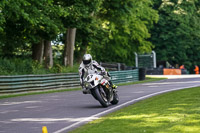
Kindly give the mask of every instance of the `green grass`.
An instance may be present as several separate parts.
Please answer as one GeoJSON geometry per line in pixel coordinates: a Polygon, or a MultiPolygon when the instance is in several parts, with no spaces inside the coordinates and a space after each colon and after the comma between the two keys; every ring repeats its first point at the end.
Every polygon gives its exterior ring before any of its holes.
{"type": "Polygon", "coordinates": [[[136,103],[130,106],[126,107],[99,119],[91,122],[71,132],[72,133],[195,133],[200,132],[200,86],[195,88],[191,88],[167,93],[150,98],[136,103]]]}
{"type": "MultiPolygon", "coordinates": [[[[12,94],[4,95],[0,96],[0,99],[15,97],[21,96],[34,95],[42,94],[51,93],[61,92],[70,91],[74,91],[81,90],[81,88],[76,88],[74,89],[66,89],[58,90],[60,89],[56,90],[41,91],[37,92],[29,92],[18,94],[12,94]]],[[[161,80],[166,78],[147,78],[146,80],[142,81],[131,82],[118,84],[116,84],[120,86],[124,85],[127,85],[136,84],[155,81],[161,80]]]]}

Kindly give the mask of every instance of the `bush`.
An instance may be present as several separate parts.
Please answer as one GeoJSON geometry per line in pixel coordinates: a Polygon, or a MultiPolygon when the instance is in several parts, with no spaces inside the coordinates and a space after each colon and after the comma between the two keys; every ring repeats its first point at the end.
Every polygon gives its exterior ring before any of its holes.
{"type": "Polygon", "coordinates": [[[75,64],[73,68],[69,67],[67,67],[60,65],[57,61],[52,68],[46,69],[45,69],[43,65],[40,64],[36,61],[31,60],[33,59],[28,59],[14,58],[10,59],[4,58],[0,58],[0,75],[18,75],[35,74],[44,74],[55,73],[59,73],[78,72],[78,69],[79,65],[77,64],[75,64]]]}

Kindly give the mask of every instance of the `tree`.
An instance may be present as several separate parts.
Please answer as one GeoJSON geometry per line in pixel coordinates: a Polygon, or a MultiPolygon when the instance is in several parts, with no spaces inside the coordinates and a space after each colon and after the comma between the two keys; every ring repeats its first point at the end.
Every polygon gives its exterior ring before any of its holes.
{"type": "Polygon", "coordinates": [[[63,36],[64,37],[65,46],[63,55],[65,66],[73,66],[74,56],[76,61],[80,61],[83,54],[89,51],[93,56],[93,57],[99,61],[109,61],[122,62],[133,65],[134,61],[134,52],[149,52],[153,47],[152,43],[147,40],[150,36],[149,29],[151,29],[153,24],[158,20],[158,14],[152,7],[152,2],[148,0],[142,0],[138,1],[132,0],[126,0],[122,1],[116,0],[59,0],[16,0],[18,1],[10,0],[2,0],[0,11],[0,27],[1,25],[0,34],[0,48],[4,56],[14,56],[21,49],[28,48],[29,51],[32,47],[32,55],[33,59],[41,63],[44,63],[46,68],[52,67],[53,62],[52,53],[52,49],[50,43],[53,40],[58,36],[63,36]]]}
{"type": "Polygon", "coordinates": [[[67,66],[73,67],[74,55],[74,48],[75,40],[76,32],[76,28],[69,28],[67,31],[67,35],[65,43],[64,52],[64,65],[67,66]]]}
{"type": "Polygon", "coordinates": [[[157,56],[158,60],[163,60],[168,61],[173,65],[177,64],[182,65],[180,64],[185,64],[185,66],[189,69],[193,69],[191,68],[195,63],[196,62],[197,63],[200,58],[199,52],[198,51],[200,48],[199,43],[200,45],[199,37],[200,29],[199,25],[200,25],[199,2],[200,1],[193,0],[189,1],[185,0],[181,1],[175,0],[163,1],[161,4],[160,1],[155,0],[155,8],[157,8],[159,12],[160,18],[158,22],[152,30],[152,34],[151,41],[155,46],[155,51],[157,52],[157,56]]]}
{"type": "Polygon", "coordinates": [[[158,15],[156,11],[152,9],[152,2],[148,0],[142,0],[138,1],[130,0],[121,1],[115,0],[107,0],[109,1],[104,1],[102,7],[98,16],[102,21],[101,28],[102,30],[98,32],[103,32],[104,34],[99,33],[99,35],[104,35],[100,39],[98,44],[91,45],[92,53],[98,60],[103,61],[108,61],[123,62],[129,64],[134,64],[134,52],[149,52],[154,46],[147,40],[150,36],[149,30],[152,26],[158,19],[158,15]]]}
{"type": "MultiPolygon", "coordinates": [[[[67,14],[65,10],[61,7],[57,5],[54,5],[54,1],[52,0],[36,0],[38,1],[30,0],[17,0],[19,1],[11,0],[3,0],[4,6],[0,8],[2,8],[0,18],[3,14],[5,20],[0,22],[4,22],[3,33],[0,32],[0,37],[1,35],[3,39],[0,40],[0,46],[3,52],[1,53],[5,56],[10,56],[14,55],[16,51],[18,51],[19,48],[23,48],[28,45],[32,45],[32,55],[33,59],[38,61],[42,64],[44,49],[44,44],[44,40],[51,40],[55,38],[58,34],[62,32],[63,28],[63,26],[61,20],[59,19],[61,15],[63,15],[62,16],[67,14]]],[[[51,48],[50,48],[45,49],[46,50],[51,50],[47,52],[45,51],[45,53],[52,53],[51,48]]],[[[50,61],[48,64],[52,64],[50,61]]]]}
{"type": "Polygon", "coordinates": [[[41,65],[43,61],[44,49],[44,42],[42,39],[40,42],[32,44],[32,59],[38,61],[41,65]]]}
{"type": "Polygon", "coordinates": [[[5,5],[4,3],[6,2],[3,1],[1,2],[0,3],[0,36],[3,32],[3,29],[5,21],[4,15],[3,15],[2,11],[5,5]]]}
{"type": "MultiPolygon", "coordinates": [[[[73,58],[74,49],[72,48],[77,47],[81,47],[79,46],[75,46],[74,41],[75,43],[75,38],[76,34],[79,30],[79,29],[83,29],[84,26],[89,25],[91,24],[92,16],[94,15],[92,15],[98,8],[101,2],[101,0],[89,0],[85,1],[81,0],[68,1],[62,0],[60,0],[56,2],[65,7],[69,13],[69,15],[65,17],[62,17],[63,25],[64,23],[67,32],[65,33],[67,34],[65,40],[65,49],[63,54],[64,56],[64,65],[68,66],[73,66],[73,62],[74,56],[73,58]],[[76,31],[77,29],[77,32],[76,31]],[[74,38],[71,38],[72,37],[74,38]]],[[[82,39],[83,38],[86,37],[83,33],[82,39]]],[[[82,42],[78,43],[78,44],[82,44],[82,42]]]]}
{"type": "Polygon", "coordinates": [[[45,66],[46,68],[50,68],[53,67],[53,55],[52,50],[51,41],[45,40],[44,43],[44,60],[45,66]]]}

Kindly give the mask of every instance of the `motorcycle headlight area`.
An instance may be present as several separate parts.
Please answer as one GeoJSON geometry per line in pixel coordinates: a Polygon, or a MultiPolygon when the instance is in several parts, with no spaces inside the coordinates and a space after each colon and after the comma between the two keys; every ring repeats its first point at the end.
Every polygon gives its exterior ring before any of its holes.
{"type": "Polygon", "coordinates": [[[93,85],[94,87],[94,81],[90,82],[86,82],[85,85],[86,88],[92,88],[93,85]]]}
{"type": "Polygon", "coordinates": [[[90,88],[91,86],[89,82],[86,82],[85,85],[86,88],[90,88]]]}

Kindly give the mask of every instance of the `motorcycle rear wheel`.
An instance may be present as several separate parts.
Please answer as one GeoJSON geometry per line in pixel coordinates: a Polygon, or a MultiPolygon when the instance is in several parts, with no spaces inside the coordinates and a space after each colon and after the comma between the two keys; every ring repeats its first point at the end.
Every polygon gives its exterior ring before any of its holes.
{"type": "Polygon", "coordinates": [[[111,101],[111,105],[112,103],[113,105],[118,103],[119,101],[119,97],[117,93],[118,92],[112,92],[114,93],[113,96],[113,101],[111,101]]]}

